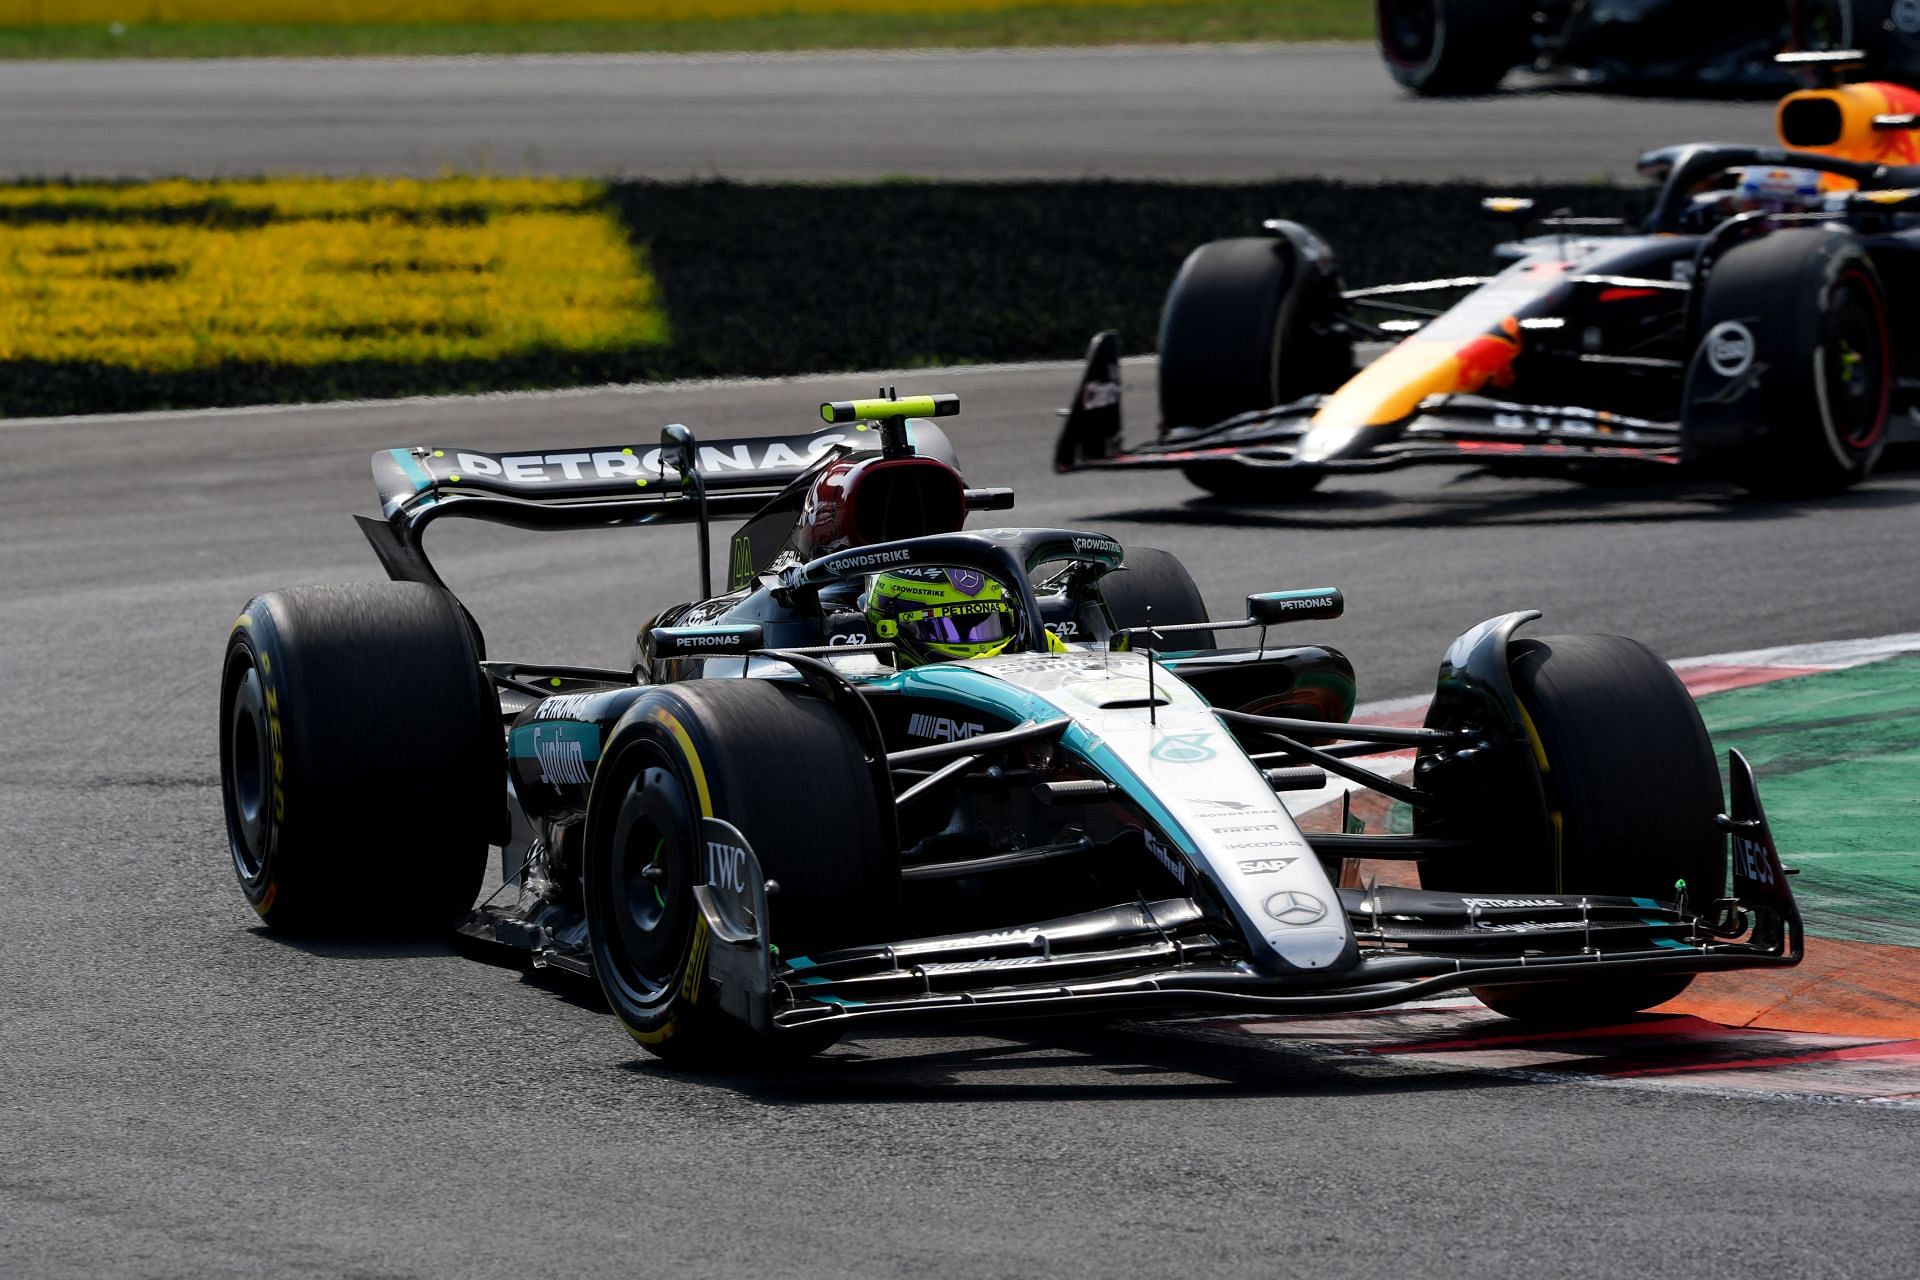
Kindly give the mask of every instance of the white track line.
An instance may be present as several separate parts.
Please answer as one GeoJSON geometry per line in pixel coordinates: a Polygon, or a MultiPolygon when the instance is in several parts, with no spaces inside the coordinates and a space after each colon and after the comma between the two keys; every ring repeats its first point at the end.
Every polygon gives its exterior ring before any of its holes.
{"type": "MultiPolygon", "coordinates": [[[[427,395],[381,399],[351,399],[174,410],[0,419],[0,430],[57,425],[139,424],[190,419],[241,420],[277,415],[419,406],[537,403],[613,395],[636,396],[774,386],[802,386],[893,379],[902,382],[924,382],[949,376],[1058,371],[1064,375],[1060,395],[1062,402],[1072,397],[1071,375],[1083,368],[1083,360],[991,363],[922,368],[813,373],[778,377],[693,379],[450,395],[427,395]]],[[[1153,356],[1124,357],[1123,367],[1152,368],[1157,362],[1153,356]]]]}

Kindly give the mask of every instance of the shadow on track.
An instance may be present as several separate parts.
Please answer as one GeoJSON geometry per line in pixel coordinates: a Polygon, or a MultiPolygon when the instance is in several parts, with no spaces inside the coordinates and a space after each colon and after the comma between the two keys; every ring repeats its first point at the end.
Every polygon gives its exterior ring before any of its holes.
{"type": "Polygon", "coordinates": [[[764,1105],[799,1107],[826,1105],[992,1101],[1181,1100],[1392,1095],[1535,1085],[1533,1081],[1472,1071],[1410,1071],[1368,1056],[1281,1052],[1245,1037],[1192,1025],[1117,1024],[1041,1031],[1032,1028],[959,1029],[956,1046],[915,1053],[910,1045],[938,1046],[940,1041],[881,1035],[843,1044],[816,1059],[777,1070],[697,1073],[679,1070],[645,1056],[624,1064],[629,1072],[725,1089],[764,1105]],[[996,1037],[991,1044],[978,1043],[982,1033],[996,1037]]]}
{"type": "MultiPolygon", "coordinates": [[[[1776,104],[1794,85],[1739,84],[1671,79],[1584,79],[1572,74],[1562,79],[1550,75],[1534,82],[1520,81],[1485,96],[1498,100],[1532,100],[1564,98],[1583,98],[1603,101],[1629,99],[1686,106],[1706,102],[1776,104]]],[[[1648,146],[1661,145],[1649,140],[1648,146]]]]}
{"type": "MultiPolygon", "coordinates": [[[[1768,524],[1821,514],[1920,507],[1920,486],[1909,483],[1872,486],[1836,496],[1795,500],[1767,499],[1716,488],[1682,488],[1671,485],[1589,486],[1490,494],[1483,489],[1456,496],[1437,491],[1415,496],[1382,490],[1332,489],[1282,506],[1200,497],[1179,506],[1112,509],[1085,517],[1090,522],[1314,530],[1439,529],[1484,527],[1585,526],[1723,521],[1744,525],[1768,524]]],[[[1455,485],[1480,477],[1462,477],[1455,485]]]]}
{"type": "Polygon", "coordinates": [[[264,925],[254,925],[247,930],[255,937],[304,954],[325,959],[398,959],[413,960],[454,955],[459,949],[445,938],[422,938],[416,935],[370,931],[351,937],[309,937],[273,930],[264,925]]]}

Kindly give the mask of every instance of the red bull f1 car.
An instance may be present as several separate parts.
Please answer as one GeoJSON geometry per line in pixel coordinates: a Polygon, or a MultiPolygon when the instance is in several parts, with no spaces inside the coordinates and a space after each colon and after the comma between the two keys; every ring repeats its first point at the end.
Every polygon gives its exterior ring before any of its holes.
{"type": "Polygon", "coordinates": [[[1493,217],[1532,225],[1535,233],[1498,248],[1496,274],[1345,289],[1330,245],[1310,228],[1277,219],[1260,236],[1213,241],[1190,255],[1169,290],[1159,334],[1159,436],[1142,444],[1122,443],[1117,336],[1097,337],[1055,453],[1057,469],[1175,468],[1205,490],[1241,500],[1298,496],[1328,477],[1440,462],[1591,477],[1621,467],[1717,472],[1758,493],[1832,493],[1868,477],[1889,444],[1920,440],[1920,93],[1884,82],[1794,92],[1778,106],[1779,149],[1703,144],[1669,147],[1643,156],[1639,169],[1660,184],[1650,212],[1639,225],[1558,215],[1538,218],[1528,200],[1488,200],[1493,217]],[[1355,349],[1363,341],[1393,345],[1356,370],[1355,349]]]}
{"type": "Polygon", "coordinates": [[[958,411],[952,396],[826,404],[827,433],[699,444],[677,425],[659,443],[502,453],[423,445],[374,455],[381,514],[359,520],[390,582],[280,590],[251,600],[227,639],[220,690],[222,791],[232,863],[248,903],[273,930],[455,929],[470,943],[596,983],[628,1032],[651,1051],[680,1061],[755,1065],[817,1050],[848,1030],[1038,1015],[1368,1009],[1463,987],[1516,1017],[1602,1018],[1664,1002],[1701,972],[1798,962],[1802,928],[1747,765],[1733,753],[1730,807],[1699,714],[1668,667],[1622,637],[1521,638],[1528,611],[1478,624],[1448,650],[1424,728],[1353,725],[1354,671],[1337,649],[1274,642],[1273,629],[1329,621],[1342,611],[1336,589],[1285,590],[1249,597],[1242,618],[1215,620],[1174,558],[1084,529],[964,528],[968,513],[1009,507],[1010,491],[968,486],[935,419],[958,411]],[[709,523],[737,516],[726,583],[641,624],[629,665],[609,670],[487,657],[481,632],[424,555],[422,535],[443,518],[472,518],[532,529],[694,524],[705,578],[709,523]],[[1416,807],[1412,835],[1302,834],[1280,797],[1332,777],[1379,789],[1416,807]],[[1352,884],[1351,859],[1417,862],[1424,889],[1352,884]],[[1409,780],[1376,773],[1367,758],[1413,747],[1419,760],[1409,780]],[[475,906],[495,846],[501,884],[475,906]]]}

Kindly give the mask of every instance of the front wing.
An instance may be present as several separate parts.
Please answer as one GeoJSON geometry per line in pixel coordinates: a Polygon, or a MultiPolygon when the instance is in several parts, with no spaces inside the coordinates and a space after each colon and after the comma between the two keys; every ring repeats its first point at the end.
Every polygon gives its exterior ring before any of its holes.
{"type": "Polygon", "coordinates": [[[1598,465],[1673,466],[1683,461],[1680,424],[1642,419],[1579,406],[1541,406],[1468,395],[1437,396],[1423,403],[1409,420],[1391,427],[1369,429],[1360,447],[1331,458],[1303,458],[1302,448],[1321,400],[1320,396],[1242,414],[1209,426],[1174,429],[1148,443],[1127,446],[1122,439],[1121,390],[1118,337],[1110,332],[1095,337],[1074,402],[1061,413],[1065,419],[1055,451],[1055,470],[1174,469],[1223,462],[1283,474],[1346,474],[1384,471],[1422,464],[1540,465],[1551,470],[1575,462],[1598,465]]]}
{"type": "Polygon", "coordinates": [[[1016,928],[914,940],[808,956],[781,957],[768,944],[768,902],[757,860],[732,828],[707,833],[734,845],[739,874],[696,893],[707,935],[702,980],[715,1003],[747,1025],[769,1032],[826,1023],[873,1024],[1013,1017],[1078,1011],[1318,1013],[1375,1009],[1461,988],[1791,966],[1804,954],[1804,932],[1746,760],[1731,752],[1732,811],[1719,820],[1732,836],[1733,896],[1692,904],[1682,888],[1674,902],[1618,896],[1519,893],[1508,896],[1470,896],[1392,888],[1340,889],[1341,902],[1361,948],[1359,963],[1340,971],[1256,971],[1224,918],[1190,897],[1141,901],[1016,928]]]}
{"type": "Polygon", "coordinates": [[[1208,428],[1178,429],[1149,444],[1116,447],[1109,453],[1070,452],[1064,439],[1056,470],[1179,469],[1210,462],[1229,462],[1294,474],[1348,474],[1386,471],[1424,464],[1536,463],[1555,468],[1571,462],[1673,467],[1682,461],[1679,426],[1578,407],[1545,407],[1456,395],[1429,407],[1359,456],[1313,460],[1300,457],[1300,446],[1309,429],[1316,404],[1305,403],[1246,413],[1208,428]]]}

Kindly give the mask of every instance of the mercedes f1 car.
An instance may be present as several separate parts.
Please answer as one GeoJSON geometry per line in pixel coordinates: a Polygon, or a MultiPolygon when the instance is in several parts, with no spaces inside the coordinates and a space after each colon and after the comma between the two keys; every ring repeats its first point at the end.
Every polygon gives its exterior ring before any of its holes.
{"type": "Polygon", "coordinates": [[[1733,753],[1731,808],[1697,711],[1668,667],[1621,637],[1517,638],[1529,611],[1474,626],[1448,650],[1425,728],[1353,725],[1354,671],[1334,648],[1271,643],[1271,629],[1337,617],[1336,589],[1290,590],[1249,597],[1243,618],[1214,621],[1177,560],[1088,530],[963,528],[968,512],[1008,507],[1011,492],[966,485],[935,422],[959,404],[937,396],[827,404],[828,434],[697,444],[685,427],[668,427],[657,450],[635,445],[500,454],[446,447],[396,448],[373,456],[382,516],[358,518],[391,582],[281,590],[251,600],[228,637],[220,693],[223,800],[233,865],[248,903],[275,930],[446,929],[549,970],[592,978],[635,1039],[669,1059],[762,1063],[870,1026],[1073,1013],[1356,1011],[1466,987],[1515,1016],[1604,1017],[1664,1002],[1700,972],[1798,962],[1802,927],[1746,763],[1733,753]],[[709,522],[740,514],[726,586],[641,625],[629,667],[606,669],[485,658],[481,632],[424,555],[421,535],[441,518],[469,517],[533,529],[696,524],[705,577],[709,522]],[[1379,789],[1416,807],[1413,835],[1303,834],[1279,798],[1332,777],[1379,789]],[[1418,862],[1424,889],[1338,883],[1360,858],[1418,862]],[[1408,780],[1369,770],[1367,757],[1414,748],[1419,760],[1408,780]],[[475,907],[491,845],[499,846],[501,887],[475,907]]]}
{"type": "Polygon", "coordinates": [[[1714,470],[1759,493],[1836,492],[1870,475],[1888,444],[1920,440],[1920,151],[1920,93],[1887,82],[1794,92],[1777,109],[1781,149],[1705,144],[1670,147],[1643,156],[1639,170],[1660,184],[1650,212],[1639,225],[1559,214],[1536,219],[1529,200],[1487,200],[1492,217],[1534,226],[1536,233],[1497,248],[1498,274],[1344,289],[1334,251],[1310,228],[1274,219],[1260,236],[1214,241],[1191,253],[1171,286],[1159,331],[1160,436],[1147,444],[1122,444],[1118,338],[1098,336],[1056,450],[1057,469],[1178,468],[1203,489],[1231,498],[1279,498],[1306,493],[1324,478],[1441,461],[1587,477],[1618,468],[1714,470]],[[1356,373],[1359,341],[1398,342],[1356,373]]]}

